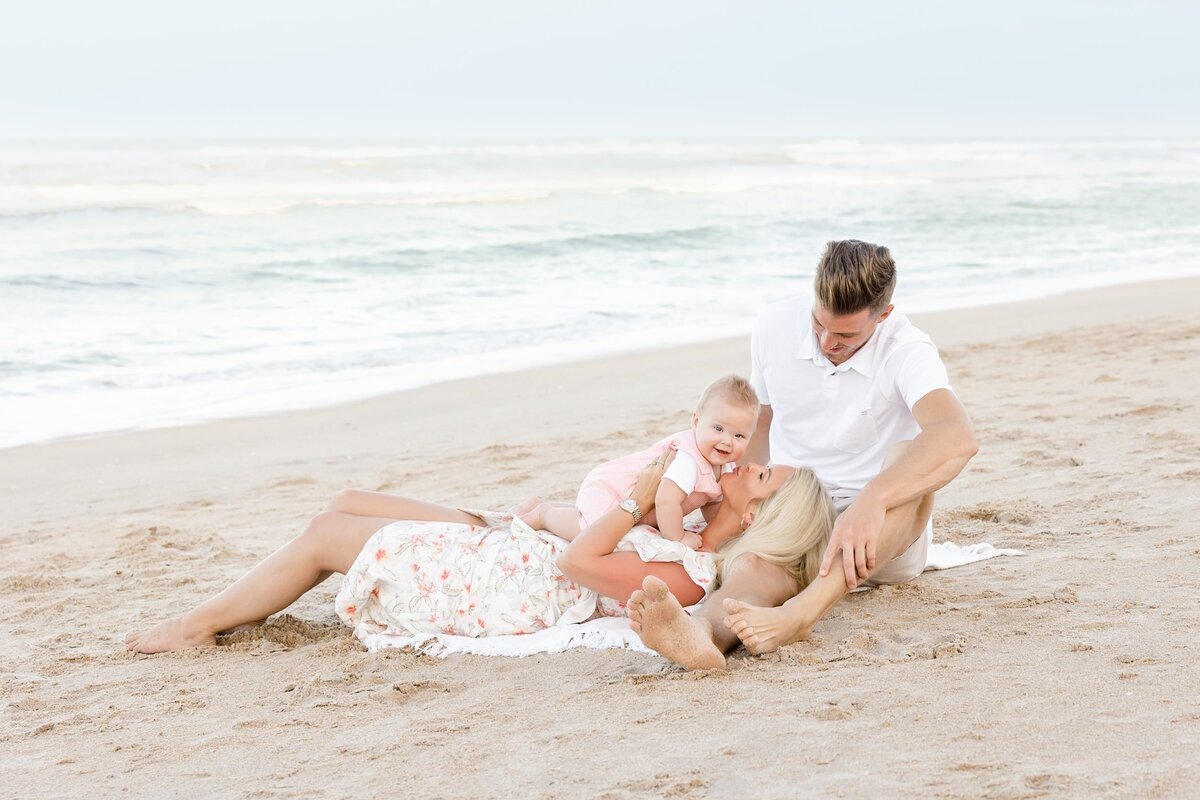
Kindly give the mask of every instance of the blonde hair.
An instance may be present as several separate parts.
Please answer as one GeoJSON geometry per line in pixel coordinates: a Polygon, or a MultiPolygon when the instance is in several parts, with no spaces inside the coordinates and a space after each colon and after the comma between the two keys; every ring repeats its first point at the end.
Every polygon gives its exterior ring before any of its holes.
{"type": "Polygon", "coordinates": [[[749,553],[782,567],[804,588],[815,579],[836,518],[836,511],[831,498],[810,468],[798,468],[783,485],[764,501],[752,523],[742,535],[727,542],[716,554],[718,581],[723,581],[728,570],[740,556],[749,553]]]}
{"type": "Polygon", "coordinates": [[[760,405],[755,391],[747,379],[735,374],[730,374],[718,379],[710,384],[702,393],[697,406],[697,412],[702,411],[710,400],[719,397],[734,405],[751,409],[757,414],[760,405]]]}
{"type": "Polygon", "coordinates": [[[868,308],[875,313],[881,312],[890,302],[896,283],[896,266],[889,250],[885,247],[857,240],[829,241],[817,267],[814,283],[815,295],[825,309],[835,315],[854,314],[868,308]]]}

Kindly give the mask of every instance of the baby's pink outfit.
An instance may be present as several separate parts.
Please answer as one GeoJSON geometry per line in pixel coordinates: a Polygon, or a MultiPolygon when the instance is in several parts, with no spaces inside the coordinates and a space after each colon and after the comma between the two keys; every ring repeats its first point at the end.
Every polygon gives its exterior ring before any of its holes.
{"type": "Polygon", "coordinates": [[[689,429],[661,440],[648,449],[603,463],[588,473],[580,488],[576,502],[581,518],[581,526],[586,527],[630,495],[640,473],[645,466],[668,451],[672,443],[676,444],[679,454],[664,477],[670,478],[689,493],[683,504],[685,514],[704,505],[722,499],[719,478],[712,466],[699,452],[693,431],[689,429]],[[692,487],[687,486],[690,477],[695,481],[692,487]]]}

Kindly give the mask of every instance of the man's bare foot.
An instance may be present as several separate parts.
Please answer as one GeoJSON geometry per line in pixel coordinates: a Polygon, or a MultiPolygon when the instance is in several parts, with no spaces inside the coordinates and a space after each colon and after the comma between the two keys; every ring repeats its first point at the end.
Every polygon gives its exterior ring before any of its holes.
{"type": "Polygon", "coordinates": [[[519,517],[530,512],[543,503],[542,499],[538,495],[533,495],[516,505],[508,509],[509,514],[519,517]]]}
{"type": "Polygon", "coordinates": [[[758,607],[727,597],[724,601],[724,623],[741,641],[746,650],[753,654],[762,654],[772,652],[784,645],[805,639],[810,635],[813,625],[805,625],[787,613],[784,607],[768,608],[758,607]]]}
{"type": "Polygon", "coordinates": [[[143,653],[155,653],[215,645],[215,635],[205,632],[186,622],[184,615],[164,621],[147,630],[129,634],[125,639],[128,649],[143,653]]]}
{"type": "Polygon", "coordinates": [[[705,621],[688,615],[661,579],[649,575],[644,581],[642,590],[633,592],[627,604],[632,626],[647,646],[674,662],[688,669],[726,669],[725,657],[713,642],[710,628],[705,621]]]}

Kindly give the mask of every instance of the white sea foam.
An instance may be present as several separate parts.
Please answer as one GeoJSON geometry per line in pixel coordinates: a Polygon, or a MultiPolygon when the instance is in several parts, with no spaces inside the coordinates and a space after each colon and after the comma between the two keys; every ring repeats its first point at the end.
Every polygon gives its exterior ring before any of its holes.
{"type": "Polygon", "coordinates": [[[900,261],[900,302],[909,312],[1021,299],[1084,287],[1200,272],[1200,142],[885,142],[831,140],[810,142],[681,142],[129,144],[0,144],[0,311],[6,347],[0,355],[0,447],[55,438],[332,403],[452,378],[644,347],[744,334],[762,303],[806,287],[825,240],[856,236],[890,244],[900,261]]]}

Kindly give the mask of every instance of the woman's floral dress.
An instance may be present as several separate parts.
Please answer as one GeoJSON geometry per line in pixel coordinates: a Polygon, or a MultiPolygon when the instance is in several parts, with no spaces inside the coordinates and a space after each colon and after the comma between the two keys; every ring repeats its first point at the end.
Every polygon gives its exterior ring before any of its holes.
{"type": "MultiPolygon", "coordinates": [[[[597,613],[610,616],[624,615],[624,604],[574,584],[562,574],[554,562],[568,543],[548,532],[534,530],[507,514],[473,511],[486,525],[415,521],[396,521],[372,535],[346,575],[334,603],[338,614],[361,638],[373,634],[449,634],[475,637],[529,633],[562,623],[586,621],[597,613]]],[[[708,593],[716,577],[712,554],[699,553],[661,537],[643,525],[628,533],[616,550],[637,552],[644,561],[681,562],[691,578],[708,593]]]]}

